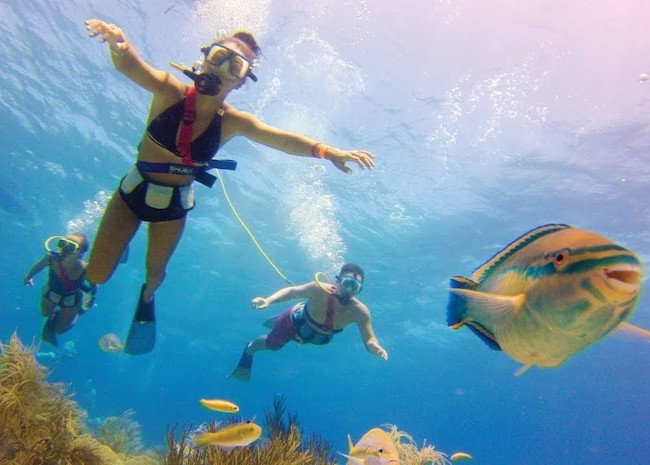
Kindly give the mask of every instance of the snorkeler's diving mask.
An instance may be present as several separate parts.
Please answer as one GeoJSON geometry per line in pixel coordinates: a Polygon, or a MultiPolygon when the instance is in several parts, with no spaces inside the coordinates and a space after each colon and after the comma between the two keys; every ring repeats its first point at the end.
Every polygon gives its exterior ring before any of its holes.
{"type": "Polygon", "coordinates": [[[244,56],[229,48],[219,44],[214,44],[201,48],[205,56],[205,62],[210,65],[219,69],[222,69],[237,79],[242,79],[248,77],[257,82],[257,77],[252,73],[250,61],[244,56]]]}
{"type": "Polygon", "coordinates": [[[53,236],[48,238],[45,242],[45,247],[48,252],[63,254],[72,254],[78,252],[80,245],[76,242],[72,240],[62,236],[53,236]]]}
{"type": "Polygon", "coordinates": [[[363,282],[351,276],[346,275],[339,278],[340,287],[347,293],[351,295],[355,295],[361,292],[363,286],[363,282]]]}

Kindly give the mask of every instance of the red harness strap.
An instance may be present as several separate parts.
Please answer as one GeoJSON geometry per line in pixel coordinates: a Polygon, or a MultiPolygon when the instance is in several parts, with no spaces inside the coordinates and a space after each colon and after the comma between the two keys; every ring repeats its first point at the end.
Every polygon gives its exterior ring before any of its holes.
{"type": "Polygon", "coordinates": [[[71,280],[69,276],[66,272],[63,264],[55,259],[53,262],[51,257],[50,266],[55,267],[58,272],[57,275],[61,280],[65,288],[69,291],[75,290],[77,287],[75,283],[71,280]]]}
{"type": "Polygon", "coordinates": [[[184,100],[184,109],[183,118],[180,127],[177,146],[182,158],[183,165],[189,166],[193,166],[190,150],[193,130],[193,125],[196,115],[195,109],[196,97],[196,90],[194,86],[191,86],[188,90],[184,100]]]}
{"type": "Polygon", "coordinates": [[[334,314],[334,300],[335,298],[333,294],[328,295],[327,308],[326,317],[323,326],[329,330],[333,330],[334,328],[333,324],[334,314]]]}

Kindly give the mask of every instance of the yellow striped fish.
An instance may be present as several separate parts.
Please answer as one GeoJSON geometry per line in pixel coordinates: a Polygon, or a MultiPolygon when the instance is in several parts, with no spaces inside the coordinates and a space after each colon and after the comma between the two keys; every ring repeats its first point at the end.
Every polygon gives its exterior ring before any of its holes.
{"type": "Polygon", "coordinates": [[[561,224],[549,224],[532,230],[518,238],[477,269],[470,279],[458,276],[452,277],[447,316],[448,325],[454,330],[466,325],[492,348],[506,352],[509,356],[525,365],[522,371],[532,366],[556,367],[576,353],[618,328],[650,339],[650,332],[625,323],[632,313],[638,301],[643,273],[641,263],[634,253],[595,233],[561,224]]]}
{"type": "Polygon", "coordinates": [[[202,446],[213,445],[228,449],[228,448],[241,447],[246,446],[257,440],[262,435],[262,428],[257,424],[250,422],[243,422],[229,425],[217,431],[201,433],[193,439],[196,446],[202,446]]]}
{"type": "Polygon", "coordinates": [[[340,454],[348,459],[346,465],[400,465],[399,455],[394,442],[390,435],[385,431],[379,428],[373,428],[363,435],[357,444],[353,444],[350,436],[348,434],[349,454],[340,454]]]}

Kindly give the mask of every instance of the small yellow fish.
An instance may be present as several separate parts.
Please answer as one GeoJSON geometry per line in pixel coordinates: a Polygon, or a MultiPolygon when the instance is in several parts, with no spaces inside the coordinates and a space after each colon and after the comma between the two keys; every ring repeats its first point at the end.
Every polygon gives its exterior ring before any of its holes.
{"type": "Polygon", "coordinates": [[[200,399],[200,404],[205,407],[212,410],[217,411],[224,413],[235,413],[239,412],[239,407],[235,404],[231,402],[224,400],[220,400],[216,399],[212,400],[204,399],[200,399]]]}
{"type": "Polygon", "coordinates": [[[471,460],[472,456],[464,452],[456,452],[450,456],[451,461],[467,460],[471,460]]]}
{"type": "Polygon", "coordinates": [[[399,456],[394,443],[389,434],[380,428],[374,428],[369,431],[354,445],[351,438],[348,434],[349,454],[340,454],[348,459],[347,465],[385,465],[389,464],[400,465],[399,456]]]}
{"type": "Polygon", "coordinates": [[[494,350],[502,350],[514,359],[524,364],[524,370],[531,366],[548,367],[558,366],[579,351],[602,338],[615,329],[650,339],[650,332],[625,323],[632,313],[639,298],[643,273],[641,263],[635,254],[596,233],[560,224],[550,224],[533,229],[511,243],[475,271],[471,279],[458,276],[452,277],[447,317],[448,325],[454,330],[466,325],[494,350]]]}
{"type": "Polygon", "coordinates": [[[195,445],[200,446],[214,445],[229,448],[246,446],[257,440],[262,435],[262,428],[255,423],[243,422],[229,425],[215,432],[207,432],[199,435],[194,438],[195,445]]]}

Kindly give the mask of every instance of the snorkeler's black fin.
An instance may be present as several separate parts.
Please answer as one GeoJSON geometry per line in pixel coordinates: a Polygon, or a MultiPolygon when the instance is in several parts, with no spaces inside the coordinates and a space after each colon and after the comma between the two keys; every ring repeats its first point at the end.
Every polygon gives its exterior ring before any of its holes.
{"type": "Polygon", "coordinates": [[[144,302],[143,295],[146,285],[143,284],[141,289],[135,314],[125,343],[124,352],[133,355],[139,355],[149,353],[154,349],[156,337],[156,333],[155,310],[154,299],[152,298],[151,302],[144,302]]]}
{"type": "Polygon", "coordinates": [[[58,316],[58,312],[55,318],[48,318],[45,323],[42,330],[41,337],[42,340],[56,347],[58,346],[57,336],[55,331],[56,323],[56,319],[58,316]]]}
{"type": "Polygon", "coordinates": [[[230,378],[237,379],[244,382],[248,382],[250,379],[252,368],[253,359],[253,355],[248,353],[248,350],[252,343],[248,343],[246,347],[242,354],[237,366],[235,368],[229,375],[230,378]]]}

